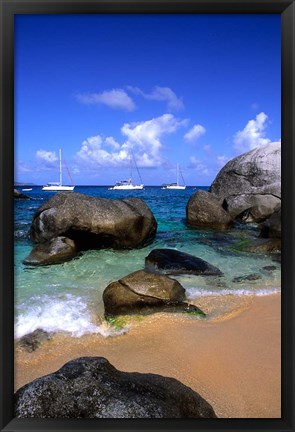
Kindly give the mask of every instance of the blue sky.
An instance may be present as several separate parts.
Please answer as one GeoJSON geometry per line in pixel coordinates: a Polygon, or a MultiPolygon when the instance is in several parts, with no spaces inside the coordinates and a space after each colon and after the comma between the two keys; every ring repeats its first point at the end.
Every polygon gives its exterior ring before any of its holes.
{"type": "MultiPolygon", "coordinates": [[[[145,185],[156,185],[174,181],[178,162],[187,185],[210,185],[221,167],[230,159],[256,147],[281,140],[280,48],[281,38],[280,15],[111,15],[18,15],[15,19],[15,181],[41,184],[58,180],[58,151],[60,147],[76,185],[110,185],[129,176],[130,154],[133,153],[145,185]]],[[[64,171],[64,183],[71,183],[64,171]]]]}

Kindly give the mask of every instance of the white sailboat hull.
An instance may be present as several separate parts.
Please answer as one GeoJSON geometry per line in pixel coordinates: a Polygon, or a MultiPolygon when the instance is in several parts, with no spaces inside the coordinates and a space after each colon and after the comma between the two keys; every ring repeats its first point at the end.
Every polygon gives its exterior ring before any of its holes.
{"type": "MultiPolygon", "coordinates": [[[[179,166],[177,163],[177,172],[176,170],[177,175],[177,179],[176,183],[166,184],[162,187],[162,189],[177,190],[182,190],[186,189],[186,186],[184,185],[180,185],[179,182],[179,166]]],[[[183,181],[184,183],[184,178],[183,181]]]]}
{"type": "Polygon", "coordinates": [[[125,185],[116,185],[108,189],[111,190],[142,190],[144,187],[144,185],[136,185],[129,184],[125,185]]]}
{"type": "Polygon", "coordinates": [[[41,190],[46,191],[73,191],[75,186],[62,186],[64,185],[57,186],[47,185],[41,188],[43,189],[41,190]]]}
{"type": "Polygon", "coordinates": [[[178,185],[168,185],[165,187],[162,188],[165,189],[178,190],[182,190],[186,189],[186,186],[178,185]]]}
{"type": "Polygon", "coordinates": [[[110,190],[140,190],[144,189],[144,184],[143,186],[142,181],[140,173],[136,164],[135,158],[134,157],[132,153],[133,159],[130,156],[130,178],[127,180],[123,180],[118,182],[113,186],[107,189],[110,190]],[[133,185],[132,180],[132,159],[137,169],[139,177],[141,184],[139,185],[133,185]]]}

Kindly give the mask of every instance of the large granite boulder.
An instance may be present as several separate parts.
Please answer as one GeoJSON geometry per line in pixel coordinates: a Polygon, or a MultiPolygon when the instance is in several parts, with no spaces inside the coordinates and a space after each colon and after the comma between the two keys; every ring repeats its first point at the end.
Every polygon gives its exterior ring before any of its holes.
{"type": "Polygon", "coordinates": [[[22,262],[26,265],[42,265],[59,264],[72,259],[77,255],[77,249],[74,241],[68,238],[61,236],[54,238],[49,240],[43,243],[37,244],[32,250],[28,256],[22,262]]]}
{"type": "Polygon", "coordinates": [[[232,225],[232,218],[227,211],[222,208],[221,202],[210,193],[202,190],[199,190],[192,195],[189,200],[186,207],[186,218],[188,225],[192,226],[222,230],[230,228],[232,225]]]}
{"type": "Polygon", "coordinates": [[[217,175],[210,188],[210,192],[218,199],[233,218],[240,214],[244,211],[254,206],[263,206],[274,211],[281,202],[281,144],[277,142],[253,150],[237,157],[228,162],[217,175]]]}
{"type": "Polygon", "coordinates": [[[19,418],[69,418],[73,419],[102,418],[216,418],[213,408],[197,393],[175,379],[153,374],[134,373],[122,372],[116,369],[104,357],[82,357],[69,362],[56,372],[37,379],[19,389],[15,395],[15,416],[19,418]]]}
{"type": "Polygon", "coordinates": [[[145,259],[145,270],[147,271],[178,275],[181,274],[187,274],[202,275],[206,276],[211,275],[219,276],[223,274],[218,268],[203,260],[190,254],[172,249],[153,249],[145,259]]]}
{"type": "Polygon", "coordinates": [[[117,281],[113,282],[106,287],[103,293],[103,299],[106,317],[134,313],[152,313],[156,311],[169,310],[191,312],[196,312],[204,315],[203,311],[192,305],[188,305],[185,301],[185,290],[179,282],[167,276],[139,270],[128,275],[117,281]]]}
{"type": "Polygon", "coordinates": [[[113,200],[94,197],[78,193],[72,193],[63,192],[55,195],[39,208],[34,215],[30,232],[30,236],[33,242],[42,243],[60,236],[64,236],[73,240],[79,250],[107,248],[128,248],[139,247],[149,240],[155,235],[157,228],[157,223],[151,211],[144,201],[136,198],[128,198],[120,200],[113,200]]]}

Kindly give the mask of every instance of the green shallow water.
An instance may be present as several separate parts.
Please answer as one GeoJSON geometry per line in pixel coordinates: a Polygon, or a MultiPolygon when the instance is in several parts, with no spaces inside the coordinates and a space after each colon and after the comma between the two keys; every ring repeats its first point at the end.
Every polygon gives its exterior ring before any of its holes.
{"type": "MultiPolygon", "coordinates": [[[[101,250],[83,252],[78,258],[60,265],[37,267],[27,267],[22,264],[23,259],[28,255],[32,247],[29,237],[30,223],[35,210],[51,196],[34,187],[32,193],[32,201],[16,202],[15,215],[15,336],[19,337],[39,328],[49,331],[65,331],[77,336],[87,333],[102,333],[106,336],[110,334],[101,323],[103,319],[102,292],[109,283],[144,267],[145,258],[152,249],[162,247],[172,248],[198,256],[217,267],[225,274],[221,277],[184,275],[176,277],[186,290],[187,298],[192,301],[203,296],[224,296],[231,294],[242,296],[257,295],[265,295],[280,291],[281,270],[279,263],[273,261],[271,255],[255,254],[238,252],[233,249],[233,243],[244,238],[256,237],[259,231],[255,226],[238,226],[226,233],[193,229],[185,225],[185,209],[187,201],[195,189],[189,187],[184,191],[167,191],[152,187],[132,194],[145,200],[153,212],[158,222],[157,235],[152,243],[143,248],[123,251],[101,250]],[[254,274],[260,278],[252,281],[233,282],[233,278],[254,274]],[[272,270],[263,268],[272,265],[272,270]]],[[[76,187],[75,191],[113,199],[130,195],[130,192],[114,192],[101,187],[76,187]]]]}

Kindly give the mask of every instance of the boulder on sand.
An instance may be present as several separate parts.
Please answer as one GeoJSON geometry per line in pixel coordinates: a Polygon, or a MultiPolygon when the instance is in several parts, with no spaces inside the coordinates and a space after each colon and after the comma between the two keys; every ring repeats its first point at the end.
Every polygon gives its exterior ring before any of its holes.
{"type": "Polygon", "coordinates": [[[45,341],[47,341],[51,339],[51,334],[41,329],[37,329],[31,333],[27,334],[23,336],[17,341],[16,346],[28,352],[33,352],[45,341]]]}
{"type": "Polygon", "coordinates": [[[211,405],[196,392],[175,379],[153,374],[122,372],[116,369],[104,357],[82,357],[69,362],[56,372],[37,379],[19,389],[14,396],[15,416],[19,418],[68,418],[73,419],[126,418],[217,418],[211,405]]]}
{"type": "Polygon", "coordinates": [[[221,275],[223,274],[218,268],[203,260],[190,254],[172,249],[153,249],[145,259],[145,270],[147,271],[178,275],[179,274],[210,275],[221,275]]]}
{"type": "Polygon", "coordinates": [[[153,238],[157,229],[157,223],[151,211],[144,201],[136,198],[128,198],[120,200],[114,200],[94,197],[83,194],[71,192],[63,192],[55,195],[39,208],[33,217],[30,233],[31,240],[36,243],[43,243],[56,237],[63,236],[73,240],[79,250],[110,248],[120,249],[138,247],[153,238]]]}
{"type": "Polygon", "coordinates": [[[128,275],[123,278],[108,285],[103,292],[103,299],[106,317],[132,313],[143,313],[141,312],[152,313],[161,310],[167,310],[191,312],[196,312],[205,315],[201,310],[196,307],[185,302],[185,290],[179,282],[167,276],[151,273],[141,270],[139,270],[128,275]]]}

